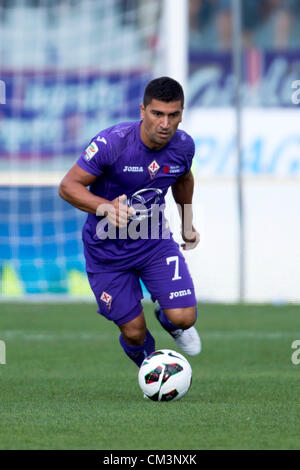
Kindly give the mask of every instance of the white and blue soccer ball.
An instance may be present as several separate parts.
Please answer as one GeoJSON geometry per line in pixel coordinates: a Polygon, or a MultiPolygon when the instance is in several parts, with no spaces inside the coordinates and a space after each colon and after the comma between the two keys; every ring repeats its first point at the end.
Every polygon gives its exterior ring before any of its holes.
{"type": "Polygon", "coordinates": [[[161,349],[155,351],[144,360],[139,370],[138,377],[139,385],[145,396],[154,401],[173,401],[181,399],[188,391],[191,385],[192,379],[192,369],[187,359],[176,351],[165,349],[161,349]]]}

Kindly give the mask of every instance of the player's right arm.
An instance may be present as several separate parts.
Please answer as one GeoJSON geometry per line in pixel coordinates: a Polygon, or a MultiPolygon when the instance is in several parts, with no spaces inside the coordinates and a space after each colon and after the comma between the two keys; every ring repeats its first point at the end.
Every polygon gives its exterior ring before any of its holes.
{"type": "Polygon", "coordinates": [[[59,196],[78,209],[101,216],[106,216],[109,221],[114,225],[118,227],[122,227],[126,226],[130,217],[134,214],[134,210],[125,204],[126,198],[124,194],[116,198],[112,201],[102,198],[91,193],[87,187],[96,181],[97,177],[87,172],[75,164],[67,173],[64,177],[59,186],[59,196]]]}

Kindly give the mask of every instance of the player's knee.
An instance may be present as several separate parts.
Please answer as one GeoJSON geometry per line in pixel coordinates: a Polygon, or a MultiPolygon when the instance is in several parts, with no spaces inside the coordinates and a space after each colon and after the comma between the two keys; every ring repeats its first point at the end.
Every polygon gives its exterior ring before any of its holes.
{"type": "Polygon", "coordinates": [[[190,328],[191,327],[195,324],[195,318],[189,317],[188,318],[184,318],[182,322],[181,323],[181,328],[185,330],[186,329],[190,328]]]}
{"type": "Polygon", "coordinates": [[[125,341],[130,345],[141,345],[145,341],[146,335],[146,325],[143,312],[141,314],[132,320],[126,323],[118,326],[125,341]]]}
{"type": "Polygon", "coordinates": [[[195,324],[197,317],[197,310],[196,306],[192,306],[194,307],[188,307],[176,310],[176,314],[171,320],[176,327],[183,329],[187,329],[191,327],[195,324]]]}
{"type": "Polygon", "coordinates": [[[196,305],[195,307],[191,307],[184,309],[182,316],[182,324],[181,328],[183,329],[187,329],[191,327],[195,324],[197,316],[197,314],[196,305]]]}
{"type": "Polygon", "coordinates": [[[146,330],[142,329],[129,329],[121,332],[126,342],[131,345],[142,345],[145,340],[146,334],[146,330]]]}

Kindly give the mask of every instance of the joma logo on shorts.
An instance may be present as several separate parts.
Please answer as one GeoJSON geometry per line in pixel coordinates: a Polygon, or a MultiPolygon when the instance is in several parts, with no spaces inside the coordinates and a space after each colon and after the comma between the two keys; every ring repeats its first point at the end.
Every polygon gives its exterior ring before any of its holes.
{"type": "Polygon", "coordinates": [[[172,299],[178,297],[189,295],[193,294],[192,293],[190,289],[186,289],[188,290],[183,290],[175,292],[171,292],[169,298],[170,299],[172,299]]]}

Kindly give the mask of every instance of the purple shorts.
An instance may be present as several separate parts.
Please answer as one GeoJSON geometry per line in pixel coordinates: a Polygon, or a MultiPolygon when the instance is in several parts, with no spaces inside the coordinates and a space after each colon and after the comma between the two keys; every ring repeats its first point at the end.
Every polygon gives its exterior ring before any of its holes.
{"type": "Polygon", "coordinates": [[[167,309],[188,307],[196,305],[196,301],[193,281],[189,272],[187,264],[178,244],[173,240],[164,240],[159,251],[149,255],[142,260],[140,259],[136,262],[129,262],[128,266],[120,268],[105,263],[101,272],[87,273],[91,287],[94,293],[99,307],[98,312],[108,319],[119,325],[126,323],[138,316],[143,310],[141,302],[143,295],[140,280],[141,279],[150,293],[153,301],[157,300],[160,306],[167,309]]]}

